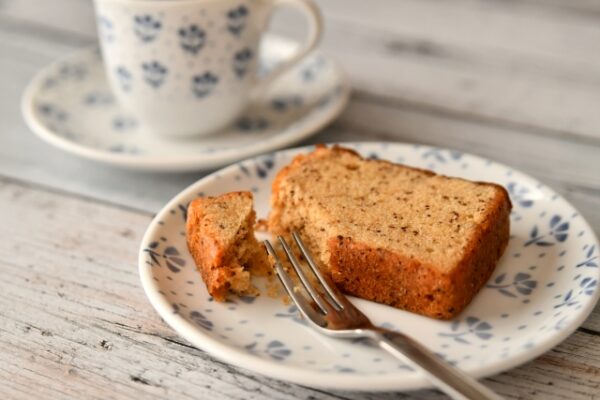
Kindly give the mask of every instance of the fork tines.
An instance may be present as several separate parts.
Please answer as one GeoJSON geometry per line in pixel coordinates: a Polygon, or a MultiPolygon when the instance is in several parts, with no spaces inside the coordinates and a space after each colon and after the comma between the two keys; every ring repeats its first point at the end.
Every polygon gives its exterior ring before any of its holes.
{"type": "MultiPolygon", "coordinates": [[[[277,236],[279,240],[288,260],[298,276],[308,295],[322,315],[327,315],[332,309],[338,311],[344,308],[343,303],[337,293],[337,289],[321,272],[312,257],[310,253],[297,232],[292,232],[292,236],[302,256],[306,261],[319,284],[319,289],[315,288],[305,273],[300,262],[287,242],[282,236],[277,236]]],[[[275,261],[275,269],[278,276],[286,291],[301,312],[307,319],[311,320],[319,325],[323,326],[323,320],[313,307],[309,305],[306,298],[298,291],[292,279],[281,263],[281,260],[269,241],[265,240],[265,245],[268,252],[275,261]]]]}

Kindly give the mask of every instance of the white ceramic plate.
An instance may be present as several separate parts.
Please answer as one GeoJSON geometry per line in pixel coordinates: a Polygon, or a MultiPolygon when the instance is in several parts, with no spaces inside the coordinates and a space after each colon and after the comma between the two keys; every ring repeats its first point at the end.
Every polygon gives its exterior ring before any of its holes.
{"type": "MultiPolygon", "coordinates": [[[[355,304],[376,323],[406,332],[449,361],[475,376],[487,376],[515,367],[544,353],[563,340],[579,326],[594,307],[599,295],[598,242],[588,224],[569,203],[547,187],[524,174],[494,162],[455,151],[408,144],[364,143],[347,145],[365,155],[430,169],[443,174],[499,183],[509,190],[514,206],[511,216],[511,238],[507,249],[491,279],[462,314],[453,321],[438,321],[363,300],[355,300],[355,304]]],[[[258,217],[267,215],[271,180],[279,169],[290,161],[296,153],[310,150],[303,148],[258,157],[230,166],[197,182],[171,200],[149,226],[140,248],[139,268],[144,289],[152,304],[168,324],[194,345],[229,363],[272,377],[309,386],[345,390],[408,390],[427,386],[424,377],[381,351],[362,344],[336,340],[321,336],[303,324],[294,308],[266,296],[256,298],[237,298],[234,302],[218,303],[210,299],[186,247],[184,233],[185,210],[189,201],[201,194],[214,195],[233,190],[253,190],[258,217]]]]}
{"type": "MultiPolygon", "coordinates": [[[[23,114],[28,125],[40,138],[61,149],[85,158],[129,168],[162,171],[181,171],[216,167],[254,155],[282,148],[314,134],[339,114],[347,103],[350,91],[349,86],[339,67],[330,59],[319,52],[310,55],[295,68],[270,85],[264,98],[250,105],[246,113],[230,127],[213,135],[186,140],[159,137],[148,134],[142,124],[120,107],[111,92],[106,79],[100,54],[97,48],[89,48],[77,52],[44,68],[34,78],[25,92],[22,104],[23,114]]],[[[265,37],[261,45],[261,69],[268,70],[292,53],[297,45],[293,42],[273,35],[265,37]]]]}

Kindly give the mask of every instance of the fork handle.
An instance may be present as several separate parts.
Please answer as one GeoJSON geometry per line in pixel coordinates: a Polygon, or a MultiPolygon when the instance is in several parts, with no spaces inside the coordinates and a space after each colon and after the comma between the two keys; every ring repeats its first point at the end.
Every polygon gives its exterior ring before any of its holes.
{"type": "Polygon", "coordinates": [[[397,358],[425,372],[429,380],[437,387],[451,397],[455,399],[483,400],[492,399],[497,400],[502,398],[473,378],[467,375],[457,368],[450,365],[418,342],[403,334],[380,328],[375,328],[371,337],[379,346],[397,358]]]}

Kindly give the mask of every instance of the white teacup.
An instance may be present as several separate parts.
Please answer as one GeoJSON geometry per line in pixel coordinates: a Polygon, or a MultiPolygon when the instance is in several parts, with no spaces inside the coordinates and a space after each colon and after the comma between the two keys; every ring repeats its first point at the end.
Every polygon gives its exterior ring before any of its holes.
{"type": "Polygon", "coordinates": [[[213,133],[226,126],[238,117],[253,97],[258,95],[272,81],[293,67],[317,45],[322,31],[322,23],[318,9],[311,0],[95,0],[99,34],[105,68],[112,89],[122,106],[136,116],[148,131],[160,135],[188,137],[213,133]],[[262,34],[266,31],[271,14],[278,6],[291,6],[303,12],[309,22],[308,39],[305,45],[292,57],[274,69],[266,77],[258,78],[259,45],[262,34]]]}

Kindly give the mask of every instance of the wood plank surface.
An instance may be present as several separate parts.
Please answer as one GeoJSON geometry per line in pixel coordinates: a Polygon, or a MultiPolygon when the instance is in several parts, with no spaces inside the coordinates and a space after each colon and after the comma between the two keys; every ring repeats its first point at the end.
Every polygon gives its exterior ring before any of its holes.
{"type": "MultiPolygon", "coordinates": [[[[273,380],[224,364],[188,344],[162,322],[144,296],[137,273],[137,247],[153,213],[175,194],[210,171],[176,174],[150,174],[123,170],[83,160],[54,149],[33,136],[20,117],[20,95],[35,72],[57,58],[96,42],[95,21],[91,0],[0,0],[0,321],[0,399],[144,398],[247,399],[440,399],[445,397],[433,390],[410,393],[354,393],[321,391],[273,380]]],[[[327,25],[322,48],[342,63],[356,89],[350,104],[335,124],[302,144],[343,141],[405,141],[453,148],[493,159],[530,174],[557,190],[577,207],[598,235],[600,228],[600,102],[600,2],[594,0],[429,0],[318,0],[327,25]]],[[[486,380],[487,384],[508,399],[600,399],[600,306],[566,342],[530,363],[486,380]]],[[[293,13],[281,12],[273,23],[274,30],[292,37],[301,37],[303,28],[293,13]]]]}
{"type": "MultiPolygon", "coordinates": [[[[136,263],[138,244],[151,215],[29,185],[11,179],[1,178],[0,184],[0,245],[0,342],[0,399],[47,398],[125,399],[130,398],[259,399],[266,398],[289,399],[421,399],[444,398],[436,392],[425,391],[403,394],[350,393],[315,390],[266,378],[219,362],[200,350],[194,349],[161,321],[146,299],[139,282],[136,263]]],[[[508,398],[583,399],[597,397],[600,371],[600,331],[597,322],[600,311],[597,307],[594,313],[595,322],[587,323],[562,344],[533,362],[486,380],[488,385],[508,398]]]]}

